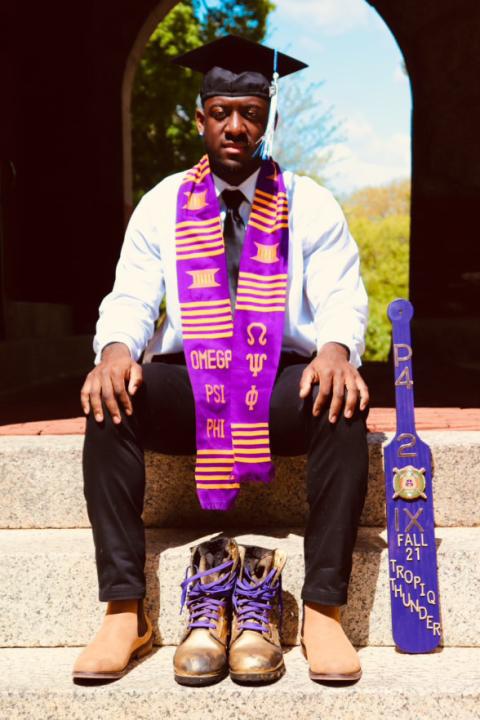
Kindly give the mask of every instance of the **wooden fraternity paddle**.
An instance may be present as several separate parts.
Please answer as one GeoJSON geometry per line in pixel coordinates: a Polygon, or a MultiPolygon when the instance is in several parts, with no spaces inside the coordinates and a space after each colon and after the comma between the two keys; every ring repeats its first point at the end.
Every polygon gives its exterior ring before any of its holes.
{"type": "Polygon", "coordinates": [[[440,643],[441,631],[433,505],[431,452],[429,446],[420,439],[415,429],[414,402],[410,321],[413,315],[413,306],[408,300],[398,299],[389,304],[388,315],[392,323],[394,371],[397,428],[395,436],[384,449],[389,568],[389,580],[391,600],[393,638],[398,648],[406,653],[425,653],[433,650],[440,643]]]}

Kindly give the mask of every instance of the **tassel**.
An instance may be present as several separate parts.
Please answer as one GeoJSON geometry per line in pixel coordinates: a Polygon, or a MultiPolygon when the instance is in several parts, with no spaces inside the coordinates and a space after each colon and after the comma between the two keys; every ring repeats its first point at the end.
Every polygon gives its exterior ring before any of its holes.
{"type": "Polygon", "coordinates": [[[270,106],[266,129],[259,146],[255,151],[254,156],[259,156],[264,160],[270,159],[273,154],[273,148],[275,125],[278,103],[278,85],[279,75],[277,71],[277,50],[274,50],[274,68],[272,82],[270,86],[270,106]]]}

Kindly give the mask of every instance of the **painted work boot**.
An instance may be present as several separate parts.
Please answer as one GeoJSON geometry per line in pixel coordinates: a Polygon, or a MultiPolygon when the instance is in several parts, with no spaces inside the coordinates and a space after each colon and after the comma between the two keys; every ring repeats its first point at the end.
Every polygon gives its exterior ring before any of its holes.
{"type": "Polygon", "coordinates": [[[286,554],[279,550],[271,550],[254,546],[240,546],[241,568],[235,587],[233,597],[233,613],[229,659],[230,677],[237,682],[256,683],[268,683],[279,679],[285,673],[285,668],[280,638],[282,613],[282,597],[281,574],[286,561],[286,554]]]}
{"type": "Polygon", "coordinates": [[[235,540],[227,538],[218,538],[202,543],[191,549],[191,564],[187,570],[185,579],[181,584],[182,590],[181,611],[186,603],[189,613],[189,622],[181,642],[177,648],[173,659],[175,680],[181,685],[200,686],[212,684],[224,678],[228,673],[228,665],[227,650],[229,637],[232,595],[239,568],[239,550],[235,540]]]}

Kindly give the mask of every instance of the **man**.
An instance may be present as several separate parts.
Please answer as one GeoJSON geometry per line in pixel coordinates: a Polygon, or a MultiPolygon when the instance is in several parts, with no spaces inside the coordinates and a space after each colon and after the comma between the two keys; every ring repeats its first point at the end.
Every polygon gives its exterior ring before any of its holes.
{"type": "Polygon", "coordinates": [[[260,45],[230,35],[179,58],[178,63],[203,72],[202,105],[195,114],[198,131],[203,136],[207,155],[194,169],[168,177],[146,194],[131,216],[120,258],[113,290],[102,302],[95,340],[96,367],[88,374],[80,396],[88,420],[84,450],[85,494],[95,542],[101,601],[109,603],[101,631],[76,662],[74,677],[119,677],[136,653],[150,650],[151,630],[143,611],[145,546],[141,516],[145,481],[143,447],[174,454],[199,452],[195,477],[201,506],[225,510],[232,506],[242,480],[271,480],[271,452],[286,455],[307,453],[308,518],[305,535],[305,562],[303,642],[312,678],[359,679],[360,660],[340,625],[340,606],[346,602],[353,548],[366,491],[368,458],[365,422],[369,391],[358,372],[367,316],[367,299],[359,273],[358,251],[340,208],[326,188],[281,169],[257,151],[276,120],[270,80],[275,69],[273,92],[277,78],[306,66],[260,45]],[[229,427],[247,427],[252,419],[264,420],[251,426],[264,428],[266,450],[238,450],[229,427]],[[200,453],[230,453],[231,463],[225,475],[207,475],[200,453]],[[167,320],[154,335],[159,306],[166,292],[167,320]],[[141,366],[138,361],[149,342],[154,362],[141,366]],[[216,416],[211,420],[214,387],[217,394],[216,416]]]}

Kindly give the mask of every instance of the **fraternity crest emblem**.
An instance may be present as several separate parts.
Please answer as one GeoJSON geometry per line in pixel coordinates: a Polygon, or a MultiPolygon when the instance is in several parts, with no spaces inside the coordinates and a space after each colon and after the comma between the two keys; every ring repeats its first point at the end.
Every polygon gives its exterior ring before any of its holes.
{"type": "Polygon", "coordinates": [[[426,468],[416,468],[411,465],[408,465],[400,469],[395,467],[393,469],[394,474],[393,481],[394,492],[393,499],[400,497],[405,500],[414,500],[420,497],[427,499],[425,492],[426,483],[425,476],[426,468]]]}

